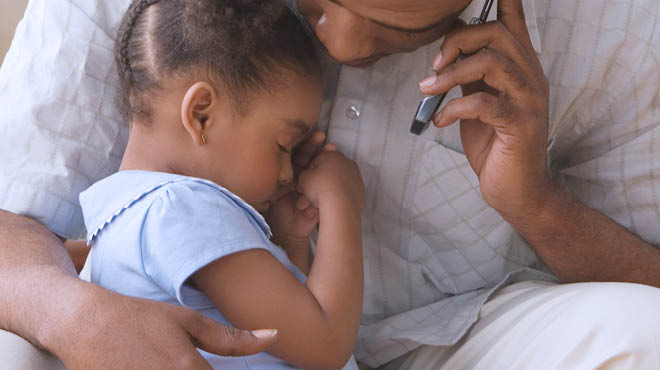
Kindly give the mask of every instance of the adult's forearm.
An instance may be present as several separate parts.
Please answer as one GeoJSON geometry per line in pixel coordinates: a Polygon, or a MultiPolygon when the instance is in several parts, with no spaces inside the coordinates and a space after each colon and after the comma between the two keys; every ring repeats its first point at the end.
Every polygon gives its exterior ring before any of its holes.
{"type": "Polygon", "coordinates": [[[33,220],[6,212],[0,210],[0,298],[0,328],[16,333],[38,346],[46,348],[56,328],[68,320],[76,300],[72,295],[81,284],[78,280],[74,267],[61,241],[43,226],[33,220]]]}
{"type": "Polygon", "coordinates": [[[510,223],[526,238],[544,261],[563,282],[613,281],[639,283],[660,287],[660,251],[606,216],[586,206],[576,199],[567,191],[556,185],[553,192],[549,193],[540,210],[510,223]]]}

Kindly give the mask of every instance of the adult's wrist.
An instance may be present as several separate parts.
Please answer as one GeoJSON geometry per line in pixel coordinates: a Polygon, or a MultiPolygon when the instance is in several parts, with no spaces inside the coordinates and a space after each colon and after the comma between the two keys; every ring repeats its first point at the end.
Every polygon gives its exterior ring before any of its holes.
{"type": "Polygon", "coordinates": [[[541,192],[525,206],[520,208],[517,212],[513,212],[503,217],[527,240],[532,243],[557,231],[561,227],[559,223],[566,222],[567,218],[576,212],[575,207],[575,200],[570,193],[555,181],[549,181],[542,192],[541,192]]]}
{"type": "Polygon", "coordinates": [[[114,294],[92,284],[81,280],[74,276],[53,271],[50,289],[52,293],[47,303],[44,307],[44,319],[39,321],[42,323],[38,332],[38,345],[49,351],[59,358],[71,353],[73,348],[79,340],[87,340],[82,333],[92,330],[101,330],[102,322],[96,319],[99,308],[103,307],[104,303],[101,297],[103,293],[114,294]]]}

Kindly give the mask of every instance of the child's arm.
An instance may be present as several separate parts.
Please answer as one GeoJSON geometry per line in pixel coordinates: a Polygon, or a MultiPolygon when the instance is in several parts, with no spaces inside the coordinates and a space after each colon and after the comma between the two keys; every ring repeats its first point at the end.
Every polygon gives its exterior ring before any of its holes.
{"type": "Polygon", "coordinates": [[[278,342],[270,350],[274,355],[298,367],[309,369],[338,369],[347,362],[353,350],[360,320],[363,292],[363,279],[360,212],[363,206],[363,187],[357,166],[337,152],[321,154],[307,172],[300,176],[300,189],[320,210],[320,225],[317,252],[306,284],[302,284],[280,263],[268,251],[254,250],[237,253],[218,260],[196,273],[193,278],[198,287],[206,293],[217,307],[236,327],[252,329],[270,327],[280,330],[278,342]]]}
{"type": "Polygon", "coordinates": [[[288,256],[291,261],[301,272],[307,276],[310,274],[311,262],[312,262],[311,255],[309,239],[305,238],[304,240],[290,240],[282,243],[281,247],[286,251],[288,256]]]}

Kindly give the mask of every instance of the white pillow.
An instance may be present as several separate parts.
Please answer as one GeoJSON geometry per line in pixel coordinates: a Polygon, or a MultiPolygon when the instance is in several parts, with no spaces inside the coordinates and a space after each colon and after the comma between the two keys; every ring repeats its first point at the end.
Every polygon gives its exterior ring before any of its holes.
{"type": "Polygon", "coordinates": [[[0,120],[0,190],[0,208],[31,217],[44,224],[55,233],[68,238],[78,238],[84,234],[83,220],[78,200],[78,194],[92,184],[116,171],[127,142],[128,128],[115,107],[116,81],[112,50],[116,29],[131,0],[70,0],[66,1],[31,0],[0,71],[0,106],[3,110],[0,120]]]}

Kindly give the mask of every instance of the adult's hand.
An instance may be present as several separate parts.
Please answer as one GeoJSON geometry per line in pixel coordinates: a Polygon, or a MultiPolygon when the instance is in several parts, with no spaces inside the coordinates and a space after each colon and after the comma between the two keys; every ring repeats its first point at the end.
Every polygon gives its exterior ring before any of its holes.
{"type": "Polygon", "coordinates": [[[452,100],[434,118],[435,125],[442,128],[461,119],[461,137],[467,158],[479,178],[482,195],[485,201],[511,222],[520,219],[540,208],[545,198],[555,187],[548,173],[546,161],[546,154],[548,131],[548,84],[533,48],[525,22],[521,0],[500,0],[498,7],[498,21],[476,26],[461,27],[448,34],[434,63],[433,68],[437,74],[426,79],[420,85],[421,91],[426,94],[433,95],[445,92],[458,85],[463,86],[464,97],[452,100]],[[471,56],[455,63],[461,53],[471,56]]]}
{"type": "Polygon", "coordinates": [[[277,334],[275,330],[248,331],[229,328],[218,323],[193,310],[159,302],[122,296],[84,282],[82,286],[83,293],[77,297],[82,300],[71,324],[49,347],[69,370],[81,369],[193,369],[198,370],[211,368],[196,349],[198,347],[208,352],[226,356],[239,356],[255,354],[262,351],[275,342],[277,334]]]}

